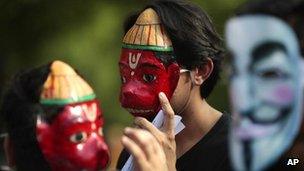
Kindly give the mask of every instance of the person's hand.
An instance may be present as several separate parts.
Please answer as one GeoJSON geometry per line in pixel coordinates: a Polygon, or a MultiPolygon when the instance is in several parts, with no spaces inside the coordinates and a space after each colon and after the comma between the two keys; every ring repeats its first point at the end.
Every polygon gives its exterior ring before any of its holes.
{"type": "Polygon", "coordinates": [[[121,140],[123,145],[130,153],[134,158],[134,168],[135,170],[144,171],[166,171],[168,170],[167,166],[166,159],[164,152],[162,148],[153,135],[147,131],[142,129],[132,128],[126,128],[124,131],[124,135],[121,140]]]}
{"type": "Polygon", "coordinates": [[[146,119],[141,117],[136,117],[134,123],[141,128],[146,130],[150,132],[156,139],[160,145],[161,145],[166,156],[166,160],[167,166],[169,171],[176,170],[175,166],[176,162],[176,146],[174,130],[174,112],[165,94],[161,92],[160,94],[159,92],[159,98],[162,109],[165,115],[165,118],[164,123],[160,130],[158,129],[150,122],[146,119]]]}

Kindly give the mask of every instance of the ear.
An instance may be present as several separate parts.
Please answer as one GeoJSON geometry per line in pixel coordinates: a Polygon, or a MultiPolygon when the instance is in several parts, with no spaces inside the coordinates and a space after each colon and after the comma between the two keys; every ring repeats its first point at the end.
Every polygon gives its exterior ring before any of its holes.
{"type": "Polygon", "coordinates": [[[202,67],[198,68],[195,68],[195,69],[190,72],[192,73],[190,73],[192,78],[191,78],[193,83],[198,86],[202,85],[203,82],[209,77],[213,70],[214,66],[213,61],[209,58],[208,57],[205,63],[202,67]]]}
{"type": "Polygon", "coordinates": [[[4,150],[7,162],[9,167],[14,167],[15,165],[15,161],[14,148],[12,143],[9,137],[10,136],[6,136],[4,140],[4,150]]]}

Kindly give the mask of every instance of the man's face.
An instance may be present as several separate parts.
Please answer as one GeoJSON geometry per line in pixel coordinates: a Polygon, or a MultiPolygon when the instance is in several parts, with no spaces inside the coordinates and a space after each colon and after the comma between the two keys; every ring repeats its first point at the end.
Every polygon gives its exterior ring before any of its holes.
{"type": "Polygon", "coordinates": [[[121,57],[119,62],[120,72],[122,82],[120,96],[120,100],[122,107],[126,108],[132,115],[136,116],[140,116],[148,118],[154,117],[160,109],[160,103],[159,105],[158,94],[163,91],[167,96],[170,99],[176,87],[179,77],[179,68],[176,63],[172,63],[166,66],[156,57],[153,51],[122,49],[121,57]]]}
{"type": "Polygon", "coordinates": [[[264,169],[276,160],[282,155],[284,151],[290,147],[298,131],[301,118],[301,91],[300,87],[299,66],[300,55],[296,40],[291,29],[281,21],[271,17],[261,16],[246,16],[244,17],[239,17],[229,22],[226,32],[227,40],[227,45],[232,57],[232,72],[230,82],[230,94],[234,118],[231,129],[230,142],[231,152],[234,166],[236,170],[260,170],[264,169]]]}
{"type": "Polygon", "coordinates": [[[59,113],[51,123],[46,122],[40,117],[37,122],[37,138],[43,154],[53,170],[70,171],[82,171],[80,170],[95,171],[105,168],[109,160],[109,153],[107,145],[104,141],[102,128],[103,126],[103,120],[101,111],[97,100],[68,105],[64,106],[63,110],[59,113]]]}

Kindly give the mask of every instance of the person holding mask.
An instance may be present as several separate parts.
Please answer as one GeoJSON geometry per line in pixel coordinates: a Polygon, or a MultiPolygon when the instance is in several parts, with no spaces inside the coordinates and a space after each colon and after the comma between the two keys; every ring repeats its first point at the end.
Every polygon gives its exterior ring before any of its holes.
{"type": "MultiPolygon", "coordinates": [[[[228,114],[219,112],[207,103],[206,99],[210,94],[218,80],[221,67],[222,55],[221,40],[215,30],[209,17],[201,8],[187,1],[179,0],[164,0],[162,1],[154,1],[149,4],[139,13],[128,18],[125,23],[125,35],[123,41],[123,46],[119,64],[122,83],[120,98],[121,105],[135,117],[134,122],[139,128],[149,131],[163,148],[166,155],[166,163],[169,170],[229,170],[227,142],[228,126],[230,118],[228,114]],[[167,129],[169,121],[167,121],[177,115],[181,116],[185,128],[174,137],[174,131],[167,129]],[[157,129],[151,122],[162,108],[165,117],[163,127],[157,129]],[[169,105],[172,109],[167,111],[169,105]]],[[[132,136],[134,129],[126,128],[124,132],[127,138],[122,139],[123,144],[130,150],[126,143],[130,139],[135,143],[142,143],[132,136]]],[[[123,169],[129,156],[124,149],[118,162],[117,169],[123,169]]],[[[145,149],[145,145],[140,145],[141,149],[145,149]]]]}

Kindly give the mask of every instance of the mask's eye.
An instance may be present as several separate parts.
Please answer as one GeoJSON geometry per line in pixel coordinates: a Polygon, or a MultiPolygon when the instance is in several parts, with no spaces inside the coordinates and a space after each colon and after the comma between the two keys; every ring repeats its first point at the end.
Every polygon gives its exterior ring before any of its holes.
{"type": "Polygon", "coordinates": [[[98,130],[98,134],[101,136],[103,136],[103,130],[101,126],[98,130]]]}
{"type": "Polygon", "coordinates": [[[149,74],[144,74],[143,76],[143,80],[149,83],[155,80],[156,78],[156,76],[149,74]]]}
{"type": "Polygon", "coordinates": [[[259,76],[264,78],[265,79],[273,79],[286,78],[287,76],[287,74],[280,71],[281,70],[276,70],[274,69],[272,70],[268,70],[261,72],[258,74],[259,76]]]}
{"type": "Polygon", "coordinates": [[[83,132],[79,132],[77,133],[76,133],[70,136],[70,141],[74,143],[81,143],[87,140],[87,133],[83,132]]]}
{"type": "Polygon", "coordinates": [[[121,76],[121,81],[123,84],[126,83],[126,78],[123,76],[121,76]]]}

